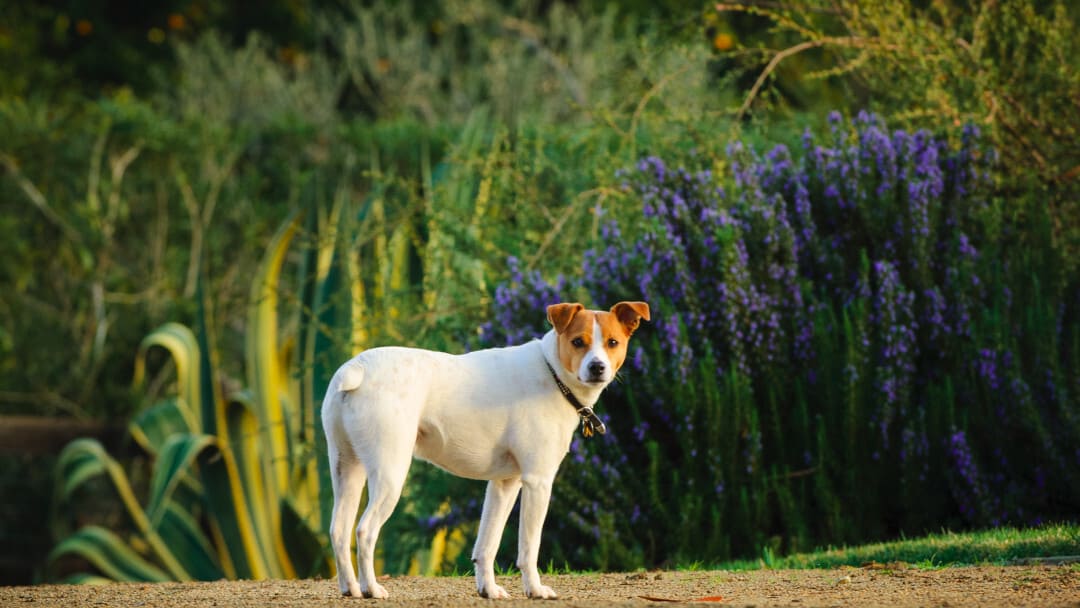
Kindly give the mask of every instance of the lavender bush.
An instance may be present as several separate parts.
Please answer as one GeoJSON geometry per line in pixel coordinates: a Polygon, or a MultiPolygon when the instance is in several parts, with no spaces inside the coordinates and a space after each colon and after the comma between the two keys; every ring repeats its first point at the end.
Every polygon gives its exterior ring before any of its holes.
{"type": "Polygon", "coordinates": [[[653,156],[622,174],[623,186],[641,202],[641,216],[607,220],[598,243],[584,254],[581,275],[547,281],[537,272],[525,272],[514,265],[511,281],[497,288],[494,320],[480,329],[483,345],[503,345],[543,333],[543,305],[587,295],[596,305],[641,298],[653,304],[653,322],[639,333],[621,382],[606,393],[599,410],[612,432],[598,439],[575,439],[557,484],[547,536],[549,560],[600,569],[752,556],[766,549],[786,551],[941,529],[1074,518],[1080,510],[1080,383],[1080,284],[1075,276],[1062,276],[1045,217],[1010,217],[1007,197],[994,195],[994,152],[980,144],[978,128],[965,126],[954,145],[927,132],[890,131],[875,115],[861,114],[849,123],[834,113],[824,138],[807,132],[796,155],[781,145],[762,155],[735,142],[728,149],[729,176],[668,165],[653,156]]]}

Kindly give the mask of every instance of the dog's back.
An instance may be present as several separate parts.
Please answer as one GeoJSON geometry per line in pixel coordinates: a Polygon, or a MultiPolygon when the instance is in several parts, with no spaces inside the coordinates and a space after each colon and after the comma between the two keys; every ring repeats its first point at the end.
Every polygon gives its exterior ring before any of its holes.
{"type": "Polygon", "coordinates": [[[568,413],[558,393],[551,391],[551,381],[545,370],[538,340],[524,345],[478,351],[461,355],[398,347],[378,348],[366,351],[343,365],[332,379],[323,405],[323,419],[328,441],[342,453],[365,462],[369,453],[384,451],[385,443],[411,443],[413,455],[465,478],[490,479],[515,473],[512,463],[505,460],[505,446],[521,443],[522,437],[514,437],[513,433],[528,435],[541,431],[533,428],[549,417],[548,411],[568,413]],[[534,418],[537,424],[525,423],[512,424],[513,419],[534,418]]]}

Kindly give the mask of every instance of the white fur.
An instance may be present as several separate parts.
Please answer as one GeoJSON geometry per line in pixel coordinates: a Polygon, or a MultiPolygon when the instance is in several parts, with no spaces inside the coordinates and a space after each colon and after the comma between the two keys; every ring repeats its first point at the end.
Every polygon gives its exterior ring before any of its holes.
{"type": "Polygon", "coordinates": [[[558,389],[545,363],[545,359],[583,404],[592,406],[614,374],[597,324],[594,345],[575,374],[566,373],[559,361],[556,332],[550,330],[543,338],[523,345],[457,355],[400,347],[385,347],[365,351],[342,366],[332,378],[324,401],[322,417],[328,444],[334,496],[331,536],[342,594],[386,598],[388,592],[376,581],[373,565],[376,536],[398,502],[412,457],[421,458],[461,477],[489,480],[473,557],[478,592],[489,599],[510,597],[494,580],[494,558],[505,524],[520,489],[522,495],[517,563],[527,597],[555,598],[555,591],[541,584],[537,564],[540,536],[557,470],[567,451],[580,418],[558,389]],[[350,532],[366,481],[369,501],[356,529],[359,582],[349,558],[350,532]],[[602,382],[586,383],[588,363],[603,360],[607,368],[602,382]]]}
{"type": "Polygon", "coordinates": [[[601,325],[594,318],[593,325],[593,339],[589,350],[583,358],[578,371],[578,378],[581,382],[586,383],[590,381],[589,370],[591,364],[595,361],[604,366],[604,372],[599,381],[605,385],[611,382],[614,376],[614,372],[612,364],[608,355],[601,325]]]}

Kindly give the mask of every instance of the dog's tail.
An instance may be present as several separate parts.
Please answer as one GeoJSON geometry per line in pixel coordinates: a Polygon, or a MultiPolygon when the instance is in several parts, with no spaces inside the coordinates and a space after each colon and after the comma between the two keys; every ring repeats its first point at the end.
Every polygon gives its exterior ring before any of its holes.
{"type": "Polygon", "coordinates": [[[339,376],[338,390],[344,392],[355,390],[361,385],[364,377],[364,369],[361,363],[357,361],[349,361],[340,369],[339,376]]]}

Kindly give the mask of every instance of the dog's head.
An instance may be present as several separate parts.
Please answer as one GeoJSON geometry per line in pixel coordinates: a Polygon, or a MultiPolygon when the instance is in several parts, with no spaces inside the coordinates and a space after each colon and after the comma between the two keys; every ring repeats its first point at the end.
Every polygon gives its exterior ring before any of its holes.
{"type": "Polygon", "coordinates": [[[628,341],[642,320],[650,320],[649,305],[644,302],[619,302],[608,311],[586,310],[581,303],[563,303],[551,305],[547,309],[548,318],[557,333],[558,355],[563,367],[583,383],[596,386],[603,386],[610,382],[625,360],[628,341]]]}

